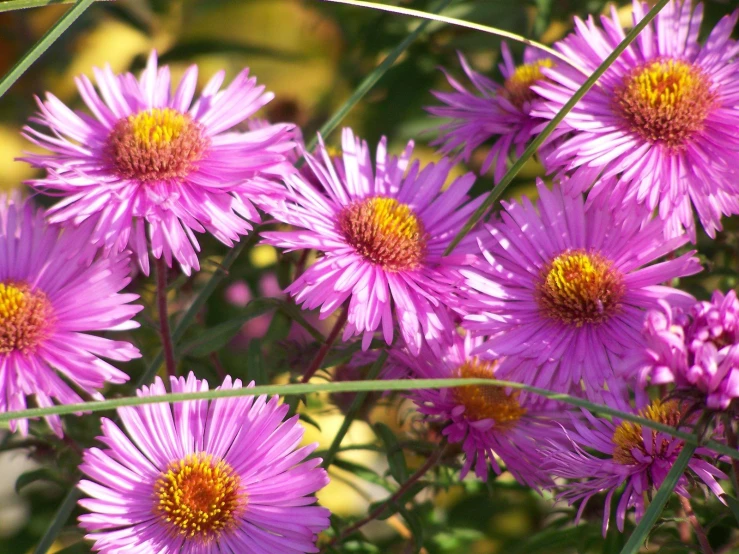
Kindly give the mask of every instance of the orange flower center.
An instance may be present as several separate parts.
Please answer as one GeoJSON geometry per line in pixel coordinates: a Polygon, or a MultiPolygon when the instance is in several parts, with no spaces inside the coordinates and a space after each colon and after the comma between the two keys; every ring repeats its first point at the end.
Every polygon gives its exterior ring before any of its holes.
{"type": "MultiPolygon", "coordinates": [[[[653,456],[665,450],[669,444],[668,439],[661,439],[661,444],[657,445],[656,433],[652,433],[651,455],[644,446],[644,438],[642,432],[642,425],[625,421],[620,424],[615,430],[612,439],[614,446],[613,459],[620,464],[631,465],[638,463],[633,454],[634,449],[638,450],[646,457],[653,456]]],[[[663,402],[656,400],[647,407],[639,412],[640,416],[652,421],[675,427],[679,424],[681,417],[678,403],[674,401],[663,402]]]]}
{"type": "Polygon", "coordinates": [[[229,464],[222,460],[214,463],[212,456],[200,453],[190,455],[182,459],[171,463],[167,471],[161,474],[155,485],[154,491],[156,499],[155,513],[161,521],[165,522],[173,534],[197,539],[207,543],[218,537],[225,530],[232,529],[236,523],[236,518],[246,506],[247,498],[240,486],[240,479],[229,464]]]}
{"type": "Polygon", "coordinates": [[[20,282],[7,281],[0,283],[0,354],[7,354],[14,351],[25,353],[34,349],[48,334],[49,329],[53,321],[53,310],[50,302],[44,293],[38,290],[32,290],[27,284],[20,282]]]}
{"type": "Polygon", "coordinates": [[[189,115],[170,108],[154,108],[131,115],[118,121],[109,135],[104,153],[122,178],[136,180],[144,183],[149,182],[184,178],[197,168],[198,164],[211,142],[204,134],[202,125],[193,121],[189,115]]]}
{"type": "Polygon", "coordinates": [[[394,272],[416,269],[423,261],[426,249],[426,234],[422,223],[409,205],[398,202],[395,198],[371,197],[351,204],[343,209],[338,218],[338,227],[349,244],[366,259],[388,271],[394,272]]]}
{"type": "Polygon", "coordinates": [[[537,96],[530,88],[535,82],[546,79],[540,69],[544,67],[550,68],[555,65],[551,59],[543,59],[530,63],[517,66],[514,72],[504,83],[504,87],[507,97],[512,104],[518,108],[522,108],[525,103],[533,100],[537,96]]]}

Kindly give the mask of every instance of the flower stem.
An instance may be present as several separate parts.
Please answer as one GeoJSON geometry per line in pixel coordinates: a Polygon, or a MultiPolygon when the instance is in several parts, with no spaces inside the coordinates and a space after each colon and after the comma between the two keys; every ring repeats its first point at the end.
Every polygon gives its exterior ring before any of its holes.
{"type": "Polygon", "coordinates": [[[329,543],[321,552],[326,552],[327,549],[342,541],[360,528],[379,517],[388,507],[394,504],[406,494],[416,482],[418,482],[425,474],[439,462],[446,450],[446,445],[442,445],[439,449],[435,451],[419,469],[392,495],[385,501],[379,504],[376,509],[365,517],[346,528],[329,543]]]}
{"type": "Polygon", "coordinates": [[[172,377],[176,377],[176,369],[172,339],[169,326],[167,300],[167,292],[166,288],[167,282],[167,267],[163,255],[155,261],[156,263],[157,295],[160,331],[165,360],[165,364],[168,376],[172,377]]]}
{"type": "Polygon", "coordinates": [[[713,554],[713,550],[709,542],[705,532],[699,522],[693,510],[689,499],[679,495],[678,497],[688,519],[692,525],[701,548],[703,554],[713,554]]]}
{"type": "Polygon", "coordinates": [[[301,379],[301,383],[307,383],[310,379],[317,371],[324,360],[347,320],[348,314],[348,307],[344,306],[324,344],[322,344],[318,352],[312,361],[309,367],[301,379]]]}

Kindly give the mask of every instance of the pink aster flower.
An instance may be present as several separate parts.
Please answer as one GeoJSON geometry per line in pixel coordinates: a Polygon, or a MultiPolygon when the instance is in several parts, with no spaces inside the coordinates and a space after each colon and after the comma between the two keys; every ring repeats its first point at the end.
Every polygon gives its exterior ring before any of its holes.
{"type": "Polygon", "coordinates": [[[684,311],[662,303],[660,310],[653,310],[648,313],[643,330],[646,347],[627,362],[627,372],[638,375],[639,381],[644,387],[648,381],[654,384],[675,383],[679,392],[698,398],[710,409],[726,410],[734,399],[739,398],[739,301],[733,289],[725,295],[719,291],[715,291],[710,302],[696,302],[690,309],[684,311]]]}
{"type": "MultiPolygon", "coordinates": [[[[84,246],[89,236],[84,230],[62,229],[56,225],[46,225],[42,211],[36,211],[30,202],[22,203],[2,198],[0,206],[0,412],[26,409],[26,396],[33,396],[38,407],[84,402],[81,393],[103,399],[97,391],[109,383],[122,383],[128,380],[127,375],[100,358],[126,362],[141,355],[129,342],[115,341],[88,333],[131,329],[139,326],[131,319],[143,307],[130,304],[138,295],[119,293],[130,282],[129,255],[117,255],[95,261],[90,265],[80,265],[74,257],[84,246]]],[[[47,420],[56,434],[63,435],[60,416],[49,416],[47,420]]],[[[23,434],[27,433],[28,420],[11,422],[11,429],[19,428],[23,434]]]]}
{"type": "Polygon", "coordinates": [[[174,94],[170,88],[169,67],[157,67],[157,56],[153,52],[139,80],[129,73],[115,75],[110,68],[94,69],[99,94],[85,75],[76,79],[80,94],[92,115],[72,111],[49,93],[44,101],[38,100],[40,113],[30,121],[48,129],[48,134],[27,126],[24,135],[36,144],[50,150],[52,154],[29,154],[24,160],[47,171],[46,178],[30,182],[37,189],[63,197],[48,213],[50,221],[77,224],[90,220],[94,222],[91,245],[116,253],[130,247],[144,272],[149,274],[148,250],[171,266],[174,257],[186,273],[199,268],[197,253],[199,245],[194,232],[208,232],[229,246],[252,229],[250,222],[260,220],[254,202],[271,194],[282,195],[280,188],[259,177],[262,171],[286,170],[285,153],[292,148],[291,125],[269,125],[251,132],[237,132],[232,129],[272,99],[244,69],[223,91],[224,71],[217,73],[204,88],[199,99],[193,102],[197,78],[197,66],[189,67],[174,94]]]}
{"type": "Polygon", "coordinates": [[[471,291],[470,312],[464,324],[476,334],[488,337],[475,353],[485,358],[507,357],[498,370],[499,376],[563,392],[582,392],[582,379],[587,393],[599,390],[613,373],[613,365],[631,349],[641,344],[640,332],[646,309],[656,307],[659,298],[683,305],[693,302],[689,294],[659,284],[674,278],[697,273],[702,268],[691,252],[661,263],[652,263],[686,243],[686,235],[664,240],[660,221],[644,223],[634,218],[618,223],[613,212],[597,205],[586,209],[582,196],[568,197],[557,184],[551,192],[540,182],[538,210],[525,196],[521,202],[503,203],[502,220],[488,228],[489,232],[480,242],[484,258],[476,267],[461,270],[471,291]]]}
{"type": "MultiPolygon", "coordinates": [[[[541,470],[542,458],[537,449],[537,444],[550,439],[562,411],[556,404],[541,397],[493,386],[470,385],[465,387],[416,390],[409,394],[428,423],[441,429],[441,433],[452,443],[461,443],[466,458],[461,472],[462,479],[472,469],[481,480],[487,480],[489,466],[499,475],[501,467],[496,457],[500,458],[508,471],[521,483],[536,488],[551,482],[547,475],[541,470]]],[[[438,354],[425,347],[417,357],[395,351],[393,366],[404,367],[410,378],[497,378],[498,361],[483,361],[471,354],[483,341],[455,333],[452,344],[445,347],[438,354]]]]}
{"type": "Polygon", "coordinates": [[[348,317],[343,339],[362,334],[364,349],[368,347],[376,331],[381,327],[386,343],[392,344],[394,331],[394,312],[403,338],[413,352],[419,352],[423,338],[434,343],[447,334],[452,322],[442,299],[452,296],[452,276],[444,264],[443,253],[461,226],[480,202],[467,202],[467,194],[474,181],[474,175],[468,174],[457,179],[442,192],[452,164],[446,159],[421,169],[418,160],[408,166],[413,144],[409,145],[400,157],[388,155],[384,137],[378,146],[375,165],[371,160],[367,143],[354,137],[352,130],[344,129],[342,138],[343,154],[332,158],[322,145],[316,155],[304,154],[314,178],[295,173],[287,176],[285,181],[290,190],[287,205],[270,213],[275,219],[294,226],[299,230],[262,233],[266,242],[288,250],[314,249],[324,255],[285,290],[307,309],[319,308],[322,319],[348,301],[348,317]]]}
{"type": "MultiPolygon", "coordinates": [[[[698,40],[703,8],[688,1],[671,1],[643,31],[567,116],[553,138],[565,137],[545,160],[552,169],[575,172],[568,185],[568,192],[579,193],[592,186],[592,196],[599,196],[614,209],[625,205],[630,212],[637,209],[646,214],[657,208],[661,219],[666,222],[666,237],[676,234],[682,226],[695,238],[695,225],[691,203],[709,236],[721,229],[721,214],[739,214],[739,181],[736,176],[739,166],[739,44],[730,38],[739,12],[720,21],[701,45],[698,40]]],[[[534,106],[533,115],[551,119],[624,37],[614,8],[611,17],[601,17],[602,28],[598,28],[592,18],[585,22],[575,18],[575,32],[556,44],[557,49],[588,73],[582,74],[564,65],[542,70],[549,80],[538,82],[533,89],[547,100],[534,106]]],[[[636,1],[632,4],[634,22],[642,19],[649,6],[636,1]]]]}
{"type": "MultiPolygon", "coordinates": [[[[683,446],[683,441],[668,434],[615,418],[611,421],[597,418],[583,410],[584,420],[572,419],[575,430],[561,432],[570,440],[566,443],[553,443],[541,451],[544,458],[543,469],[555,477],[573,480],[562,487],[558,499],[566,500],[570,505],[581,502],[577,515],[578,521],[589,499],[599,493],[606,492],[603,527],[604,537],[609,524],[612,499],[622,485],[624,486],[616,511],[617,529],[623,531],[627,511],[634,508],[637,522],[643,516],[647,497],[659,488],[673,465],[683,446]]],[[[711,455],[711,451],[699,447],[687,467],[719,497],[724,493],[716,479],[727,479],[725,474],[702,457],[711,455]]],[[[662,402],[658,400],[641,410],[638,415],[658,423],[678,427],[682,418],[679,404],[675,401],[662,402]]],[[[675,492],[683,497],[690,498],[688,490],[694,480],[685,474],[678,480],[675,492]]],[[[634,412],[625,402],[612,399],[607,402],[612,407],[628,412],[634,412]]]]}
{"type": "Polygon", "coordinates": [[[493,144],[482,165],[481,172],[485,172],[494,164],[494,180],[498,183],[506,172],[509,152],[513,151],[517,157],[522,154],[533,134],[533,129],[541,120],[531,115],[533,100],[539,97],[531,86],[544,78],[541,68],[555,66],[552,58],[541,53],[537,49],[528,47],[524,52],[524,63],[516,66],[507,44],[503,42],[501,48],[503,63],[498,66],[505,80],[502,86],[471,69],[463,55],[459,55],[461,66],[478,93],[471,92],[445,72],[448,80],[455,92],[432,92],[445,105],[428,107],[427,111],[435,116],[452,119],[439,127],[441,135],[433,144],[441,146],[441,152],[446,155],[460,148],[463,159],[469,160],[475,149],[492,138],[493,144]]]}
{"type": "MultiPolygon", "coordinates": [[[[188,401],[174,404],[162,403],[118,409],[118,413],[128,435],[107,418],[102,421],[104,449],[92,448],[85,451],[81,470],[90,479],[80,481],[79,487],[88,496],[79,503],[90,512],[79,517],[80,524],[88,533],[87,538],[95,542],[94,549],[104,553],[134,552],[139,553],[270,553],[299,554],[319,551],[315,546],[317,535],[329,525],[329,510],[315,505],[314,493],[326,485],[328,478],[319,458],[305,459],[315,448],[315,444],[297,448],[304,433],[297,416],[282,422],[289,408],[277,398],[245,396],[226,399],[188,401]]],[[[194,392],[208,390],[208,384],[191,374],[186,378],[171,378],[172,392],[194,392]]],[[[154,384],[138,391],[139,396],[158,396],[166,393],[163,382],[158,377],[154,384]]],[[[220,389],[239,389],[242,382],[227,377],[220,389]]]]}

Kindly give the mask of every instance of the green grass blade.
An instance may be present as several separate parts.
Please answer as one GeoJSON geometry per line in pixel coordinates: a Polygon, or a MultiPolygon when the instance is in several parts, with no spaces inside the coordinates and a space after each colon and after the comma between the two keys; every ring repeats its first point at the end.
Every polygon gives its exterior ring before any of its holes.
{"type": "MultiPolygon", "coordinates": [[[[0,13],[31,8],[48,6],[51,5],[70,4],[74,4],[76,0],[7,0],[0,3],[0,13]]],[[[97,1],[101,0],[94,0],[97,1]]]]}
{"type": "Polygon", "coordinates": [[[641,31],[652,21],[669,0],[659,0],[645,16],[625,37],[614,50],[575,93],[572,97],[541,132],[532,141],[521,156],[488,195],[480,206],[470,217],[445,251],[447,256],[485,215],[493,204],[498,200],[522,168],[535,153],[545,140],[555,129],[586,93],[594,86],[597,81],[617,59],[621,54],[636,38],[641,31]]]}
{"type": "Polygon", "coordinates": [[[676,460],[642,518],[627,542],[621,551],[621,554],[637,554],[653,526],[656,522],[673,491],[679,479],[686,470],[696,448],[695,445],[685,444],[682,449],[676,460]]]}
{"type": "MultiPolygon", "coordinates": [[[[451,379],[429,379],[369,380],[297,384],[265,385],[249,388],[170,394],[152,397],[131,396],[107,400],[30,409],[0,413],[0,423],[18,419],[110,410],[122,407],[168,402],[176,402],[199,399],[210,399],[262,395],[262,394],[288,396],[321,392],[336,393],[347,392],[402,391],[442,388],[476,385],[498,386],[519,390],[524,390],[605,416],[615,417],[666,433],[681,439],[690,444],[698,445],[698,439],[695,434],[681,431],[669,426],[643,418],[635,414],[596,404],[583,399],[515,382],[480,378],[455,378],[451,379]]],[[[705,441],[701,444],[719,453],[739,460],[739,451],[714,441],[705,441]]]]}
{"type": "Polygon", "coordinates": [[[0,97],[4,95],[8,90],[28,69],[59,37],[95,0],[79,0],[76,4],[61,17],[45,34],[14,66],[0,81],[0,97]]]}
{"type": "Polygon", "coordinates": [[[75,508],[82,492],[75,486],[70,490],[55,514],[51,523],[33,552],[35,554],[46,554],[53,544],[75,508]]]}
{"type": "MultiPolygon", "coordinates": [[[[422,34],[431,20],[426,20],[398,44],[388,55],[360,84],[346,101],[318,131],[324,139],[338,126],[348,113],[374,86],[413,42],[422,34]]],[[[452,0],[442,0],[432,11],[439,12],[450,4],[452,0]]],[[[314,137],[307,145],[307,152],[313,151],[317,145],[317,137],[314,137]]]]}

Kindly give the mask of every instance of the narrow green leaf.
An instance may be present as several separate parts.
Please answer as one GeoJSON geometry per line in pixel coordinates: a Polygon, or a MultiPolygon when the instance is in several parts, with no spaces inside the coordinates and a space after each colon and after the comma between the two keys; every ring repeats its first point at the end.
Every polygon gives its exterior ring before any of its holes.
{"type": "Polygon", "coordinates": [[[7,91],[23,74],[59,37],[64,31],[96,0],[78,0],[74,7],[68,10],[20,60],[12,68],[0,81],[0,97],[4,95],[7,91]]]}
{"type": "Polygon", "coordinates": [[[262,350],[261,341],[257,340],[252,340],[249,344],[247,352],[246,361],[247,381],[253,381],[258,385],[264,384],[268,383],[268,377],[266,371],[266,366],[262,350]]]}
{"type": "Polygon", "coordinates": [[[47,529],[41,540],[34,550],[34,554],[46,554],[53,544],[75,508],[80,497],[81,493],[77,487],[72,487],[58,509],[51,523],[47,529]]]}
{"type": "Polygon", "coordinates": [[[66,485],[57,473],[48,468],[41,468],[25,472],[18,477],[15,483],[15,490],[16,494],[20,493],[22,489],[38,481],[45,481],[59,484],[63,486],[66,485]]]}
{"type": "Polygon", "coordinates": [[[373,427],[375,433],[384,444],[390,472],[394,479],[399,483],[403,483],[408,480],[409,475],[403,450],[399,444],[396,435],[388,426],[381,422],[376,422],[373,427]]]}
{"type": "MultiPolygon", "coordinates": [[[[422,34],[431,20],[425,20],[419,26],[398,44],[388,55],[359,85],[352,94],[321,128],[319,132],[324,139],[338,126],[348,113],[374,86],[413,42],[422,34]]],[[[431,11],[438,13],[450,4],[452,0],[441,0],[431,11]]],[[[314,150],[317,144],[317,138],[315,137],[307,144],[307,151],[310,152],[314,150]]]]}
{"type": "Polygon", "coordinates": [[[423,524],[417,515],[413,512],[407,509],[402,505],[398,505],[398,511],[405,521],[409,528],[414,542],[414,553],[418,553],[423,546],[423,524]]]}
{"type": "Polygon", "coordinates": [[[7,0],[0,3],[0,13],[31,8],[62,4],[73,4],[77,0],[7,0]]]}
{"type": "Polygon", "coordinates": [[[461,229],[451,242],[445,252],[447,256],[485,215],[491,207],[500,197],[529,159],[533,156],[544,141],[555,129],[586,93],[595,85],[598,80],[617,59],[621,54],[670,0],[659,0],[625,37],[614,50],[583,84],[541,132],[532,141],[521,156],[513,165],[498,184],[493,189],[478,208],[468,219],[461,229]]]}
{"type": "Polygon", "coordinates": [[[736,519],[739,525],[739,501],[731,496],[726,494],[724,494],[722,498],[725,500],[728,506],[736,519]]]}
{"type": "Polygon", "coordinates": [[[332,464],[341,469],[349,472],[353,475],[365,481],[379,486],[392,493],[394,487],[387,480],[372,469],[363,465],[345,460],[337,459],[332,464]]]}
{"type": "Polygon", "coordinates": [[[685,471],[696,449],[696,445],[685,444],[645,513],[624,547],[621,551],[621,554],[637,554],[649,533],[659,517],[670,496],[671,496],[678,481],[685,471]]]}

